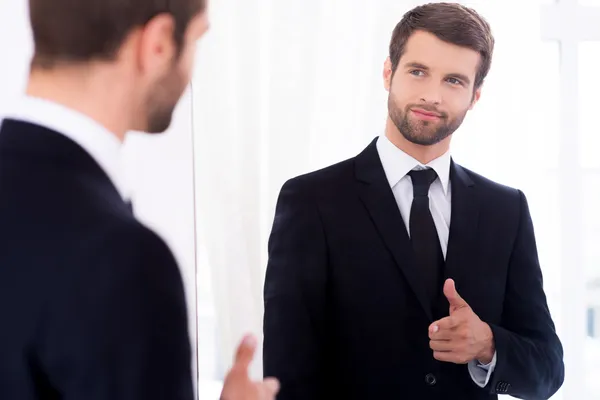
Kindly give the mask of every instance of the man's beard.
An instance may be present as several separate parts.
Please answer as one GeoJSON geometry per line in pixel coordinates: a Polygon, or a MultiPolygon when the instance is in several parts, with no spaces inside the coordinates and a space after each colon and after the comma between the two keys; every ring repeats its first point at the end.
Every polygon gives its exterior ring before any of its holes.
{"type": "Polygon", "coordinates": [[[178,70],[175,64],[173,69],[159,81],[155,85],[151,91],[147,103],[146,132],[151,133],[161,133],[167,130],[170,126],[175,108],[185,89],[186,85],[185,77],[178,70]]]}
{"type": "Polygon", "coordinates": [[[390,118],[405,139],[415,144],[425,146],[430,146],[438,143],[454,133],[461,125],[468,111],[468,109],[463,112],[454,119],[449,119],[448,114],[441,112],[431,105],[423,104],[409,104],[402,110],[397,105],[391,93],[388,98],[388,111],[390,118]],[[417,108],[440,115],[438,121],[433,121],[419,120],[410,115],[410,108],[417,108]]]}

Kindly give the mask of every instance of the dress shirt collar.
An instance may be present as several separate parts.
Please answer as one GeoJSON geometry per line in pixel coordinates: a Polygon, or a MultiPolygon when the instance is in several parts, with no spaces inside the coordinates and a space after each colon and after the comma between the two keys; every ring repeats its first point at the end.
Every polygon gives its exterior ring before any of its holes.
{"type": "Polygon", "coordinates": [[[128,199],[126,187],[121,172],[121,141],[112,133],[91,118],[81,113],[54,102],[39,98],[26,96],[14,105],[5,117],[46,127],[67,137],[84,149],[101,167],[115,186],[123,199],[128,199]]]}
{"type": "Polygon", "coordinates": [[[448,189],[450,173],[451,157],[449,151],[425,165],[424,165],[397,147],[383,134],[379,138],[377,142],[377,149],[387,178],[389,183],[392,188],[413,169],[421,169],[429,167],[435,170],[441,182],[444,194],[448,194],[448,189]]]}

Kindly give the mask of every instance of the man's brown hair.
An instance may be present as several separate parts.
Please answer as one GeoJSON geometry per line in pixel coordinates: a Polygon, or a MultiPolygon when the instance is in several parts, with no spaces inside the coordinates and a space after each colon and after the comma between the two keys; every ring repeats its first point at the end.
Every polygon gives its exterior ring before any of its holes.
{"type": "Polygon", "coordinates": [[[175,24],[174,40],[179,49],[182,46],[185,32],[190,21],[200,12],[204,11],[206,0],[29,0],[30,21],[34,40],[34,54],[31,67],[50,68],[58,64],[82,63],[94,60],[109,61],[114,59],[127,36],[137,27],[142,27],[157,15],[164,13],[170,14],[174,18],[175,24]]]}
{"type": "Polygon", "coordinates": [[[455,3],[431,3],[419,6],[407,12],[396,26],[393,33],[389,48],[389,54],[392,66],[392,71],[395,71],[404,52],[406,44],[410,36],[416,31],[425,31],[437,36],[440,40],[477,51],[481,56],[481,61],[475,78],[474,89],[480,88],[490,69],[494,45],[494,39],[489,25],[485,19],[472,9],[455,3]]]}

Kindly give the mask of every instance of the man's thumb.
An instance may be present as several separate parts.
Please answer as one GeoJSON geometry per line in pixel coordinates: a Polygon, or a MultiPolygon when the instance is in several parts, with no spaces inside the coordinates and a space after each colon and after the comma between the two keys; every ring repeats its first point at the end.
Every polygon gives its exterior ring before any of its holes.
{"type": "Polygon", "coordinates": [[[445,296],[448,300],[451,307],[454,308],[461,308],[469,305],[462,298],[458,293],[456,289],[454,279],[447,279],[444,285],[443,291],[445,296]]]}
{"type": "Polygon", "coordinates": [[[255,337],[251,335],[246,335],[243,340],[238,347],[235,358],[235,368],[241,368],[247,370],[251,362],[252,362],[257,345],[257,341],[255,337]]]}

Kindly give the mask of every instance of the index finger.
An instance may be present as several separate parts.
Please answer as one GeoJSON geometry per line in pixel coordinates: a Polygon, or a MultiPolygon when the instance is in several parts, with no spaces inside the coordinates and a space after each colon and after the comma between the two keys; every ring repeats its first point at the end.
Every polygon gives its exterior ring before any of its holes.
{"type": "Polygon", "coordinates": [[[249,366],[253,359],[256,350],[257,342],[253,335],[247,335],[240,344],[236,352],[234,367],[237,368],[241,368],[247,370],[249,366]]]}

